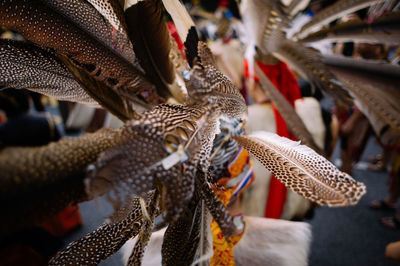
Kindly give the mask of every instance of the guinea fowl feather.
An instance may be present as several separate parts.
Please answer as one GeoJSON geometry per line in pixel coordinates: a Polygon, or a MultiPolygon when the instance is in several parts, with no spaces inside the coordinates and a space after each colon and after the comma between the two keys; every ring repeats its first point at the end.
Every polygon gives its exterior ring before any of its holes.
{"type": "Polygon", "coordinates": [[[84,135],[78,138],[68,138],[40,147],[8,147],[1,150],[0,155],[0,168],[2,175],[0,186],[2,208],[4,216],[0,223],[0,236],[24,227],[39,223],[60,211],[70,204],[90,199],[90,196],[85,193],[83,181],[87,166],[95,161],[100,153],[113,145],[113,139],[118,130],[103,129],[95,133],[84,135]]]}
{"type": "Polygon", "coordinates": [[[74,78],[68,70],[53,52],[44,50],[31,43],[23,41],[17,41],[2,39],[0,41],[0,86],[21,89],[25,88],[60,100],[77,102],[97,107],[99,107],[98,103],[91,97],[86,92],[74,78]],[[26,77],[30,77],[28,80],[26,77]]]}
{"type": "Polygon", "coordinates": [[[269,132],[256,132],[248,136],[233,136],[234,139],[252,154],[286,186],[295,192],[320,205],[337,206],[355,205],[366,192],[366,188],[364,184],[356,181],[349,175],[339,170],[330,162],[305,145],[300,145],[299,143],[269,132]]]}
{"type": "MultiPolygon", "coordinates": [[[[116,252],[122,247],[125,242],[139,234],[144,223],[145,223],[142,212],[139,198],[134,198],[128,202],[131,204],[131,210],[127,216],[123,220],[116,222],[112,222],[101,225],[98,229],[71,243],[65,248],[52,257],[48,265],[63,265],[67,264],[86,265],[96,265],[116,252]]],[[[156,193],[150,192],[146,197],[147,207],[152,208],[153,198],[156,193]]]]}
{"type": "Polygon", "coordinates": [[[350,14],[369,6],[386,1],[384,0],[340,0],[322,10],[316,15],[308,22],[302,26],[301,30],[295,35],[298,37],[303,38],[307,35],[313,31],[317,30],[320,26],[326,25],[335,20],[343,17],[348,14],[350,14]]]}
{"type": "Polygon", "coordinates": [[[43,0],[48,5],[61,14],[68,17],[68,19],[95,38],[109,49],[133,64],[135,59],[135,54],[131,43],[127,34],[126,24],[124,18],[123,9],[113,0],[43,0]],[[75,11],[79,9],[79,13],[75,11]]]}
{"type": "Polygon", "coordinates": [[[137,2],[125,7],[125,16],[127,24],[129,36],[133,44],[133,47],[140,64],[146,72],[146,76],[155,83],[158,93],[164,97],[171,96],[167,88],[174,82],[175,76],[175,68],[169,56],[170,52],[170,34],[166,24],[163,18],[163,7],[161,1],[149,0],[137,2]]]}
{"type": "Polygon", "coordinates": [[[278,110],[284,119],[292,133],[294,134],[297,139],[302,141],[306,145],[310,147],[316,151],[323,156],[324,153],[317,145],[313,139],[311,134],[306,127],[301,119],[295,111],[294,108],[271,82],[265,75],[256,63],[255,67],[257,74],[260,80],[261,87],[266,94],[272,101],[276,106],[278,110]]]}
{"type": "Polygon", "coordinates": [[[149,103],[153,104],[158,103],[160,99],[155,93],[151,93],[153,85],[147,81],[139,65],[125,60],[107,46],[98,41],[89,33],[84,30],[72,20],[69,20],[66,16],[62,16],[49,6],[42,2],[38,1],[22,0],[20,1],[14,0],[1,1],[0,8],[0,22],[4,26],[14,29],[27,39],[46,49],[53,49],[57,55],[62,55],[67,57],[75,64],[80,66],[92,77],[105,83],[109,88],[109,90],[114,90],[118,94],[121,90],[125,91],[139,102],[145,104],[149,103]],[[142,97],[146,92],[151,94],[148,98],[142,97]],[[13,12],[11,7],[14,7],[18,12],[13,12]]]}

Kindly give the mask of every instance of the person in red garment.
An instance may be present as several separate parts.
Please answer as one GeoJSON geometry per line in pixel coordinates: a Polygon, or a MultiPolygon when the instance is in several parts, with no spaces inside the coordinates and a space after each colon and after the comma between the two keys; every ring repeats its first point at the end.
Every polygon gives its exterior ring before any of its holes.
{"type": "MultiPolygon", "coordinates": [[[[299,86],[295,77],[286,64],[278,60],[271,55],[262,55],[258,52],[255,59],[255,62],[270,80],[289,102],[293,107],[296,100],[302,98],[299,86]]],[[[287,189],[281,182],[272,175],[270,183],[265,213],[265,218],[274,218],[278,219],[281,217],[286,199],[287,189]]],[[[285,122],[275,105],[272,104],[275,117],[277,133],[280,136],[286,137],[295,140],[293,134],[289,131],[285,122]]],[[[258,78],[255,74],[253,75],[250,74],[248,61],[244,58],[244,76],[248,79],[254,79],[253,86],[257,86],[258,78]]],[[[257,103],[264,97],[264,101],[267,100],[266,96],[256,95],[261,90],[255,90],[251,88],[247,88],[249,92],[250,96],[256,97],[258,98],[257,103]]]]}

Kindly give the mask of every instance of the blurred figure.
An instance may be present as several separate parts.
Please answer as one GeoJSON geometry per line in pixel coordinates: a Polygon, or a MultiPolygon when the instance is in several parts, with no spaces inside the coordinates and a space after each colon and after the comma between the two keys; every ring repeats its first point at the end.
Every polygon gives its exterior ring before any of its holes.
{"type": "Polygon", "coordinates": [[[0,92],[0,109],[6,114],[6,122],[0,125],[0,146],[39,146],[47,144],[52,141],[56,141],[60,139],[60,134],[55,124],[50,115],[42,113],[30,113],[30,95],[24,90],[6,89],[0,92]]]}

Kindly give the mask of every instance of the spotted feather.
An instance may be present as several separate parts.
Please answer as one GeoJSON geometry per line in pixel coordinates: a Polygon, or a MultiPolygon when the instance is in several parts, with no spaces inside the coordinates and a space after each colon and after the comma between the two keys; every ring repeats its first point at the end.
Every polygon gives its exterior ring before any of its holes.
{"type": "Polygon", "coordinates": [[[249,136],[234,136],[233,138],[237,141],[250,152],[269,170],[284,184],[295,192],[315,202],[320,205],[337,206],[355,205],[366,192],[366,188],[363,183],[355,181],[352,177],[345,173],[338,170],[334,165],[311,149],[294,141],[284,138],[272,133],[264,132],[257,132],[249,136]]]}

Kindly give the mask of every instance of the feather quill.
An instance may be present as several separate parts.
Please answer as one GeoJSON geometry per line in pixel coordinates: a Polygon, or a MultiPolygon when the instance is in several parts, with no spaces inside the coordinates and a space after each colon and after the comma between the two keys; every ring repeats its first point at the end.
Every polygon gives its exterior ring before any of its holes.
{"type": "Polygon", "coordinates": [[[233,138],[253,155],[270,171],[284,184],[295,192],[320,205],[337,206],[355,205],[366,191],[366,188],[364,184],[356,181],[349,175],[338,170],[334,165],[324,158],[308,147],[274,134],[266,132],[257,132],[247,136],[234,136],[233,138]]]}
{"type": "Polygon", "coordinates": [[[386,1],[384,0],[341,0],[326,8],[321,11],[301,28],[301,29],[296,35],[296,37],[303,38],[308,34],[316,30],[320,27],[327,24],[348,14],[352,13],[369,6],[386,1]]]}
{"type": "Polygon", "coordinates": [[[290,129],[297,139],[302,141],[306,145],[317,151],[318,154],[324,155],[324,153],[317,145],[314,141],[310,133],[306,127],[301,119],[295,111],[293,107],[284,97],[274,85],[270,81],[256,63],[256,72],[260,80],[261,86],[263,90],[266,94],[274,103],[290,129]]]}

